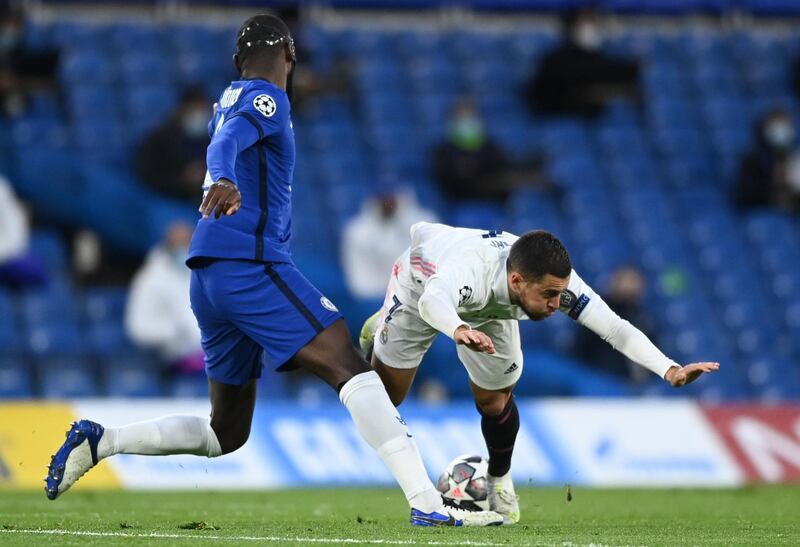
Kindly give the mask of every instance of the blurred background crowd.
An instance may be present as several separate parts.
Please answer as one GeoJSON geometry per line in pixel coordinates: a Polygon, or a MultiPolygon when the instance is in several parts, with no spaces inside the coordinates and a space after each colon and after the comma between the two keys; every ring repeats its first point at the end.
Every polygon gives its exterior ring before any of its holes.
{"type": "MultiPolygon", "coordinates": [[[[567,244],[577,271],[624,317],[640,327],[676,361],[720,360],[724,371],[689,389],[702,400],[800,400],[800,144],[796,138],[800,109],[800,4],[791,0],[567,0],[489,0],[384,2],[330,0],[317,3],[266,2],[293,28],[299,59],[292,112],[298,155],[294,181],[293,253],[300,268],[344,312],[352,332],[380,305],[393,262],[408,244],[408,226],[422,219],[520,233],[537,228],[552,230],[567,244]]],[[[212,104],[235,74],[231,60],[237,25],[265,3],[140,0],[107,5],[55,1],[4,3],[0,16],[0,397],[175,396],[207,394],[198,333],[188,302],[189,271],[183,264],[200,200],[212,104]]],[[[666,383],[639,369],[564,316],[521,325],[527,368],[517,392],[529,396],[672,394],[666,383]]],[[[451,340],[438,340],[419,370],[416,395],[427,402],[469,395],[451,340]]],[[[336,396],[321,384],[303,376],[265,373],[260,393],[309,401],[336,396]]]]}

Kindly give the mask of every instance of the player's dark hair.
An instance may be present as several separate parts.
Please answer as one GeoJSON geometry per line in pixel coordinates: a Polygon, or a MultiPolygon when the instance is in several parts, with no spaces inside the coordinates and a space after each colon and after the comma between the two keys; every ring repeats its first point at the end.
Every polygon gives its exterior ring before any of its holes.
{"type": "Polygon", "coordinates": [[[295,55],[295,49],[290,30],[284,21],[275,15],[267,14],[260,14],[247,19],[242,25],[237,35],[236,53],[239,58],[240,65],[243,67],[248,60],[257,60],[269,65],[278,58],[278,54],[288,47],[294,61],[295,55]]]}
{"type": "Polygon", "coordinates": [[[512,246],[507,261],[507,269],[511,272],[519,272],[527,281],[535,281],[548,274],[564,279],[570,275],[572,268],[570,257],[566,249],[559,239],[551,233],[543,230],[537,230],[523,234],[512,246]]]}

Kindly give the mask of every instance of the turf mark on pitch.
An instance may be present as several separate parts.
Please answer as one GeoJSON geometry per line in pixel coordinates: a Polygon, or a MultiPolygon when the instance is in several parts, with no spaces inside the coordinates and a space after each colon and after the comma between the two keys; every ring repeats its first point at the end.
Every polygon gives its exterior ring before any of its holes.
{"type": "Polygon", "coordinates": [[[194,521],[181,525],[178,528],[186,530],[219,530],[220,528],[212,524],[201,521],[194,521]]]}

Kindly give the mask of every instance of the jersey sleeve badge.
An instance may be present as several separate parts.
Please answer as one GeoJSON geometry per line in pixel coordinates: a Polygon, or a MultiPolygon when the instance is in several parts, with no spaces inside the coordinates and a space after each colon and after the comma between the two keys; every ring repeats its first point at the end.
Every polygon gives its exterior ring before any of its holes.
{"type": "Polygon", "coordinates": [[[277,103],[270,95],[264,94],[260,94],[254,98],[253,103],[254,108],[267,118],[271,118],[277,111],[277,103]]]}
{"type": "Polygon", "coordinates": [[[579,297],[573,292],[567,289],[561,292],[559,309],[574,320],[577,320],[590,301],[590,297],[585,294],[583,294],[579,297]]]}
{"type": "Polygon", "coordinates": [[[471,287],[464,285],[459,291],[459,306],[464,305],[468,301],[469,301],[472,295],[473,291],[471,287]]]}

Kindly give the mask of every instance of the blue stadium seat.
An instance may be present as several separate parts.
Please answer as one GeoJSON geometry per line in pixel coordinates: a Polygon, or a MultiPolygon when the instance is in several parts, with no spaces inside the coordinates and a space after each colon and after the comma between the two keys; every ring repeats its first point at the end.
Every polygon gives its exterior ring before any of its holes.
{"type": "Polygon", "coordinates": [[[65,243],[62,238],[57,232],[48,230],[35,230],[31,235],[29,246],[30,253],[44,261],[50,272],[66,274],[70,268],[68,253],[65,243]]]}
{"type": "Polygon", "coordinates": [[[134,345],[128,336],[121,320],[113,320],[90,324],[84,331],[84,338],[87,349],[91,354],[101,358],[112,355],[134,350],[134,345]]]}
{"type": "MultiPolygon", "coordinates": [[[[626,28],[605,39],[604,51],[642,60],[643,118],[635,105],[617,100],[595,121],[530,117],[515,90],[535,69],[536,61],[560,40],[555,28],[421,30],[337,27],[310,22],[297,40],[305,45],[311,66],[327,70],[343,58],[353,62],[355,97],[321,97],[295,114],[298,161],[295,173],[295,249],[299,261],[331,291],[344,294],[340,271],[335,265],[339,230],[381,176],[393,176],[414,187],[426,205],[443,203],[429,172],[430,148],[444,136],[452,104],[465,91],[482,88],[490,79],[507,82],[507,91],[476,96],[490,134],[513,159],[534,150],[548,154],[547,172],[560,191],[558,199],[533,192],[516,192],[505,209],[480,205],[443,211],[451,222],[520,232],[541,226],[561,235],[585,279],[602,287],[613,269],[623,263],[641,264],[652,286],[650,295],[667,349],[681,359],[717,355],[741,361],[736,381],[720,375],[686,392],[708,401],[751,396],[777,401],[798,393],[791,382],[779,383],[782,364],[770,365],[768,379],[751,389],[745,374],[761,346],[774,348],[773,364],[791,354],[800,359],[800,344],[785,342],[800,335],[800,309],[795,301],[800,279],[788,265],[800,263],[800,225],[794,218],[767,211],[740,214],[730,207],[729,195],[742,152],[752,143],[752,122],[779,103],[800,119],[800,106],[791,89],[791,64],[800,51],[800,34],[764,32],[747,26],[731,31],[702,27],[666,32],[644,28],[626,28]],[[487,59],[507,59],[502,66],[487,59]]],[[[171,218],[197,215],[175,203],[154,198],[127,175],[136,142],[172,107],[182,85],[200,81],[214,97],[233,76],[228,52],[236,29],[226,24],[35,22],[27,41],[44,45],[49,37],[62,47],[63,102],[44,95],[33,97],[31,116],[0,127],[0,168],[15,168],[14,185],[43,220],[98,229],[112,246],[144,253],[171,218]],[[147,227],[133,238],[127,225],[147,227]]],[[[90,289],[76,306],[67,290],[57,289],[0,301],[0,344],[50,358],[58,352],[91,352],[93,359],[112,362],[120,350],[132,351],[121,327],[125,291],[90,289]],[[47,317],[66,317],[58,325],[47,317]]],[[[605,5],[616,11],[714,12],[735,4],[764,13],[786,8],[790,0],[608,0],[605,5]]],[[[105,384],[116,395],[182,393],[206,396],[205,382],[187,379],[151,390],[153,370],[133,363],[130,375],[118,388],[105,384]]],[[[533,339],[555,349],[566,349],[574,335],[568,322],[537,326],[533,339]]],[[[51,269],[67,271],[65,252],[49,236],[33,238],[34,252],[47,256],[51,269]]],[[[540,0],[544,9],[564,8],[555,0],[540,0]]],[[[653,393],[675,395],[661,386],[653,393]]],[[[464,375],[456,361],[451,372],[464,375]]],[[[465,383],[456,394],[468,396],[465,383]]]]}
{"type": "Polygon", "coordinates": [[[25,360],[13,357],[0,356],[0,400],[8,398],[17,398],[32,397],[34,392],[32,372],[25,360]]]}
{"type": "Polygon", "coordinates": [[[124,55],[134,51],[138,53],[147,52],[148,54],[161,55],[169,52],[162,51],[162,45],[165,41],[165,39],[171,32],[155,25],[149,24],[122,23],[114,25],[111,29],[111,43],[116,50],[124,55]]]}
{"type": "Polygon", "coordinates": [[[756,15],[765,16],[775,16],[800,15],[800,6],[792,0],[741,0],[746,9],[756,15]]]}
{"type": "Polygon", "coordinates": [[[204,374],[189,376],[181,376],[173,379],[168,389],[171,397],[181,398],[184,397],[199,397],[208,398],[208,380],[204,374]]]}
{"type": "Polygon", "coordinates": [[[81,304],[81,309],[84,320],[90,323],[103,323],[113,321],[121,321],[123,317],[127,300],[128,292],[127,287],[122,286],[118,287],[89,287],[83,292],[81,304]]]}
{"type": "Polygon", "coordinates": [[[97,376],[90,363],[80,359],[54,357],[41,362],[37,368],[42,396],[49,399],[87,397],[102,395],[97,382],[97,376]]]}
{"type": "Polygon", "coordinates": [[[31,289],[20,294],[20,310],[22,319],[30,325],[35,325],[53,322],[76,321],[77,317],[71,286],[53,281],[45,290],[31,289]]]}
{"type": "Polygon", "coordinates": [[[104,119],[113,118],[119,118],[122,114],[119,93],[109,93],[107,87],[88,84],[77,83],[67,89],[69,115],[72,119],[78,122],[89,119],[98,118],[104,119]]]}
{"type": "Polygon", "coordinates": [[[124,105],[129,119],[134,120],[147,119],[152,121],[148,124],[151,129],[159,126],[168,118],[175,106],[177,98],[177,90],[170,86],[159,83],[155,85],[139,85],[131,89],[125,98],[124,105]]]}
{"type": "Polygon", "coordinates": [[[171,69],[165,57],[158,53],[145,51],[141,52],[135,50],[127,50],[121,59],[120,65],[120,75],[123,81],[129,84],[139,85],[143,82],[154,82],[165,83],[171,81],[171,69]]]}
{"type": "Polygon", "coordinates": [[[94,85],[108,87],[114,81],[116,73],[116,66],[111,60],[105,47],[99,47],[95,49],[76,50],[68,53],[61,61],[60,65],[61,71],[61,77],[68,86],[75,85],[94,85]]]}
{"type": "Polygon", "coordinates": [[[103,371],[104,381],[108,395],[112,397],[155,397],[163,395],[161,372],[153,361],[142,356],[116,356],[102,363],[100,367],[103,371]]]}
{"type": "Polygon", "coordinates": [[[35,148],[46,151],[65,150],[69,141],[69,133],[62,118],[38,118],[23,118],[15,122],[11,130],[13,143],[18,150],[26,150],[35,148]]]}

